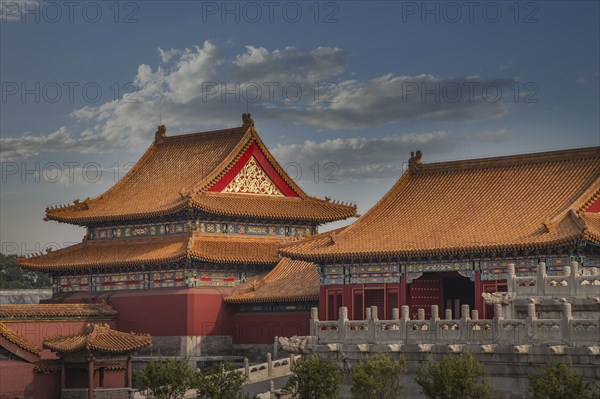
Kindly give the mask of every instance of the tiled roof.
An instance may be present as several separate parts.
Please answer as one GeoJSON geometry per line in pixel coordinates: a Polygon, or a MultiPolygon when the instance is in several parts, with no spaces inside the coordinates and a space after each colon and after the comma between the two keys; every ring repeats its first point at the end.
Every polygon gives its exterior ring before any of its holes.
{"type": "Polygon", "coordinates": [[[274,264],[278,261],[277,250],[278,245],[283,241],[281,237],[256,237],[229,235],[221,235],[199,234],[194,236],[190,249],[190,256],[195,259],[216,263],[237,263],[260,264],[274,264]]]}
{"type": "Polygon", "coordinates": [[[596,241],[596,242],[600,242],[600,213],[581,212],[581,218],[584,224],[585,232],[588,237],[596,241]]]}
{"type": "Polygon", "coordinates": [[[148,264],[167,263],[185,259],[193,259],[207,262],[222,263],[274,264],[278,261],[277,250],[277,245],[285,240],[280,237],[257,237],[237,235],[214,235],[195,232],[191,234],[186,234],[147,238],[136,238],[101,240],[85,240],[81,243],[42,255],[28,258],[19,258],[19,265],[26,269],[50,271],[97,268],[119,266],[134,266],[148,264]]]}
{"type": "Polygon", "coordinates": [[[192,199],[192,206],[206,212],[229,216],[240,216],[243,212],[243,216],[262,219],[307,220],[315,221],[322,223],[348,218],[356,215],[356,208],[351,206],[307,196],[305,198],[276,196],[257,196],[238,194],[205,192],[197,195],[192,199]]]}
{"type": "Polygon", "coordinates": [[[569,243],[582,238],[591,238],[600,243],[598,217],[583,211],[600,196],[600,147],[440,163],[422,164],[416,159],[390,191],[370,210],[356,222],[342,231],[325,233],[283,246],[280,252],[283,256],[306,260],[448,255],[539,248],[569,243]]]}
{"type": "Polygon", "coordinates": [[[141,265],[148,263],[167,263],[176,261],[186,257],[189,236],[181,234],[164,237],[117,239],[107,240],[89,240],[85,239],[79,244],[49,252],[43,255],[26,258],[18,258],[19,266],[27,269],[48,271],[59,270],[90,269],[120,265],[124,266],[141,265]]]}
{"type": "Polygon", "coordinates": [[[79,318],[77,319],[102,318],[115,318],[118,312],[109,305],[103,304],[14,304],[12,305],[0,305],[0,320],[46,319],[79,318]]]}
{"type": "Polygon", "coordinates": [[[45,339],[43,344],[44,348],[52,350],[59,353],[85,351],[93,351],[115,353],[130,353],[153,344],[150,335],[146,334],[128,333],[112,330],[108,325],[96,324],[87,324],[80,333],[66,336],[59,336],[45,339]]]}
{"type": "Polygon", "coordinates": [[[22,335],[14,331],[8,327],[3,323],[0,322],[0,337],[1,337],[14,344],[20,348],[34,355],[39,356],[43,350],[29,341],[22,335]]]}
{"type": "Polygon", "coordinates": [[[225,298],[225,302],[232,303],[289,302],[304,301],[317,301],[319,297],[319,275],[317,271],[317,266],[313,263],[283,258],[274,269],[261,279],[251,281],[235,288],[231,295],[225,298]]]}
{"type": "Polygon", "coordinates": [[[158,136],[135,166],[115,185],[99,197],[66,206],[46,209],[47,218],[63,222],[85,225],[96,222],[146,218],[175,212],[193,206],[212,213],[245,217],[259,216],[265,218],[301,219],[320,223],[349,217],[356,214],[356,208],[350,205],[334,203],[308,196],[285,172],[270,153],[256,132],[250,118],[245,124],[238,128],[175,136],[158,136]],[[278,207],[270,208],[260,202],[270,197],[261,195],[259,200],[254,194],[236,194],[226,197],[235,204],[234,208],[218,203],[218,196],[204,196],[205,192],[228,172],[242,155],[255,142],[276,172],[299,198],[292,202],[278,201],[271,204],[278,207]]]}

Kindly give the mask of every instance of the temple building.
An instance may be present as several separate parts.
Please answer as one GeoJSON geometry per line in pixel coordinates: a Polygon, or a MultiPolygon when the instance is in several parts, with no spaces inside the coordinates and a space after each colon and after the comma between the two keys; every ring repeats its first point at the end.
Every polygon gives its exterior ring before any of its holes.
{"type": "MultiPolygon", "coordinates": [[[[318,274],[313,263],[280,258],[276,250],[281,243],[317,233],[319,225],[355,216],[357,206],[309,196],[291,179],[265,146],[257,132],[250,114],[244,114],[242,127],[167,137],[165,125],[159,126],[154,141],[128,174],[107,191],[94,199],[75,200],[72,204],[46,209],[46,219],[86,227],[86,234],[80,244],[18,260],[21,267],[50,273],[53,283],[53,300],[69,303],[105,301],[118,311],[117,330],[149,333],[154,337],[183,337],[184,356],[197,354],[192,347],[199,344],[198,337],[232,337],[233,343],[272,343],[275,336],[304,334],[308,327],[309,309],[318,302],[318,274]]],[[[155,347],[164,342],[157,338],[155,347]]],[[[179,350],[180,341],[173,345],[179,350]]]]}
{"type": "Polygon", "coordinates": [[[418,308],[424,308],[428,316],[432,305],[451,310],[458,318],[462,304],[477,310],[481,318],[492,318],[492,309],[484,304],[481,293],[506,291],[508,264],[515,264],[517,276],[536,276],[539,262],[545,262],[549,275],[561,275],[563,267],[573,261],[578,262],[582,274],[595,274],[600,264],[600,147],[548,152],[427,164],[422,162],[422,152],[413,153],[406,171],[386,195],[360,219],[347,227],[282,245],[281,254],[295,260],[316,263],[321,277],[319,315],[320,320],[337,320],[339,307],[346,307],[350,319],[364,321],[367,309],[377,305],[378,319],[391,319],[393,309],[409,306],[410,318],[417,318],[418,308]]]}

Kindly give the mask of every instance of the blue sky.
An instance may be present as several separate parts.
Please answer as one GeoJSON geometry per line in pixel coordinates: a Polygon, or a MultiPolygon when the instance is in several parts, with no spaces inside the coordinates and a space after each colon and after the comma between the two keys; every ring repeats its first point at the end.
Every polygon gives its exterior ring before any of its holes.
{"type": "Polygon", "coordinates": [[[267,146],[309,193],[357,203],[362,214],[376,202],[401,174],[412,150],[422,149],[424,162],[600,145],[599,1],[492,2],[441,2],[385,1],[281,2],[144,1],[118,2],[2,1],[0,10],[1,136],[2,185],[0,207],[2,252],[27,253],[50,246],[58,247],[82,240],[83,229],[42,220],[46,206],[101,194],[128,170],[150,143],[161,117],[169,135],[239,125],[247,105],[267,146]]]}

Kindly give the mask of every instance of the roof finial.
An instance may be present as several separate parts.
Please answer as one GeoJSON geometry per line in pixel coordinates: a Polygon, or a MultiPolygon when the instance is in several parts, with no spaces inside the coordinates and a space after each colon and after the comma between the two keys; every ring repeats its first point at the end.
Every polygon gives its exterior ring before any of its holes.
{"type": "Polygon", "coordinates": [[[166,139],[166,127],[164,124],[160,124],[157,129],[156,133],[155,134],[155,142],[160,143],[166,139]]]}
{"type": "Polygon", "coordinates": [[[250,113],[245,113],[242,115],[243,125],[241,126],[247,126],[245,127],[253,126],[254,124],[254,122],[252,118],[250,113]]]}
{"type": "Polygon", "coordinates": [[[410,171],[414,171],[418,169],[421,165],[422,164],[421,160],[422,156],[422,152],[418,149],[415,154],[415,152],[411,152],[411,156],[408,163],[410,171]]]}

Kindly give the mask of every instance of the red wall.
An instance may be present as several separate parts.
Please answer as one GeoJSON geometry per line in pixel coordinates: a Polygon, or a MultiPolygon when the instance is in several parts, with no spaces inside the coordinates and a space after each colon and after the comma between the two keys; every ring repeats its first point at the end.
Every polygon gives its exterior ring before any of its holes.
{"type": "Polygon", "coordinates": [[[296,335],[309,335],[309,328],[310,312],[256,312],[238,313],[233,316],[231,326],[234,343],[247,344],[263,344],[274,343],[274,336],[281,336],[290,337],[296,335]]]}
{"type": "Polygon", "coordinates": [[[148,333],[152,336],[189,336],[232,335],[235,343],[272,343],[275,336],[308,335],[310,312],[266,312],[236,313],[237,306],[229,306],[223,303],[223,298],[230,294],[231,287],[202,287],[198,288],[151,289],[145,290],[117,291],[100,296],[87,294],[76,294],[68,298],[68,302],[84,302],[104,300],[118,311],[116,327],[118,330],[148,333]]]}
{"type": "Polygon", "coordinates": [[[598,198],[598,199],[588,207],[586,211],[589,212],[596,213],[600,213],[600,198],[598,198]]]}
{"type": "Polygon", "coordinates": [[[30,363],[13,360],[4,360],[0,362],[0,399],[12,399],[16,398],[37,399],[56,399],[60,398],[60,373],[37,375],[33,372],[34,365],[30,363]]]}

